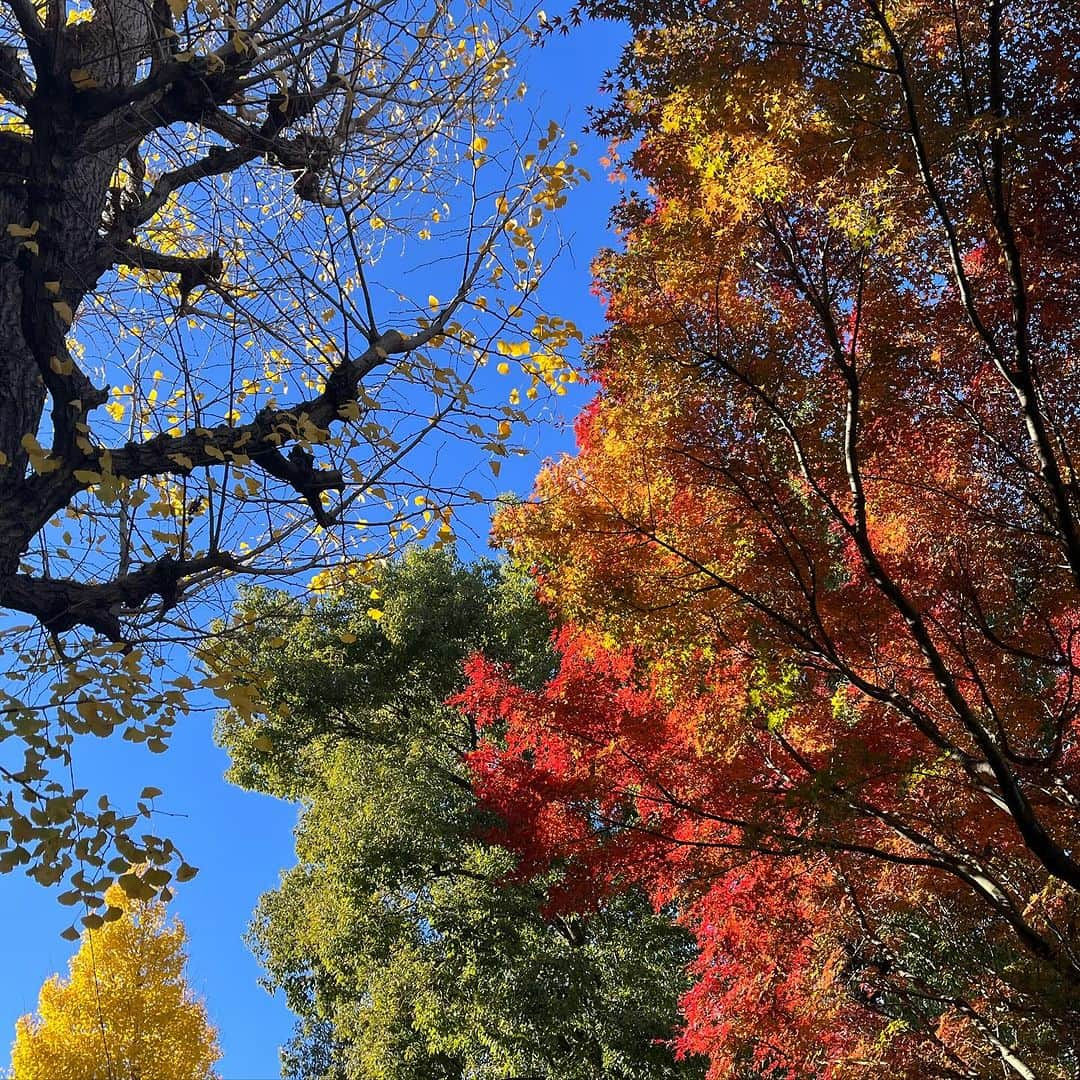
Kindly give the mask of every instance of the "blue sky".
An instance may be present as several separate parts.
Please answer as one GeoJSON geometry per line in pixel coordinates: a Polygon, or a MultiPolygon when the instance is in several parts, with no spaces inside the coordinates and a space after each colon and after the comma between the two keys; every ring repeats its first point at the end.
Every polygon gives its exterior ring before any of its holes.
{"type": "MultiPolygon", "coordinates": [[[[226,1055],[218,1067],[223,1080],[270,1080],[278,1075],[278,1046],[288,1037],[293,1023],[287,1010],[258,987],[259,967],[241,939],[259,894],[276,885],[279,871],[293,863],[292,835],[295,807],[233,788],[221,779],[228,761],[212,742],[213,702],[207,702],[176,729],[168,754],[148,759],[144,750],[115,738],[87,749],[77,766],[122,804],[149,783],[166,791],[163,807],[177,816],[165,819],[169,833],[200,872],[195,880],[181,887],[172,907],[188,927],[191,985],[206,1001],[226,1055]]],[[[598,140],[582,135],[586,103],[592,99],[604,69],[614,62],[623,33],[618,27],[586,26],[566,38],[557,35],[525,57],[521,74],[530,86],[530,106],[539,121],[556,120],[581,143],[580,163],[594,179],[573,193],[557,224],[569,243],[568,251],[545,279],[543,303],[557,314],[573,319],[587,334],[599,328],[602,314],[589,289],[588,265],[595,251],[610,239],[606,230],[607,210],[617,195],[599,162],[605,148],[598,140]]],[[[39,986],[51,973],[64,970],[73,947],[59,937],[72,912],[57,905],[54,894],[14,874],[0,879],[0,955],[4,960],[4,979],[0,981],[0,1022],[12,1037],[15,1018],[35,1007],[39,986]]],[[[569,446],[568,424],[588,393],[579,389],[558,400],[558,409],[523,435],[531,456],[509,460],[498,479],[500,488],[525,493],[541,460],[569,446]]],[[[471,447],[459,464],[464,473],[480,465],[471,447]]],[[[475,537],[465,542],[481,545],[485,520],[473,521],[475,537]]]]}

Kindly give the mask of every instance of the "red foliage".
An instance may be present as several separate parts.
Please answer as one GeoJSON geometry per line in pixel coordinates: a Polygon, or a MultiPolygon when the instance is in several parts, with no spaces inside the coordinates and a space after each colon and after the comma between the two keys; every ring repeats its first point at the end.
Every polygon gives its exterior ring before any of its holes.
{"type": "Polygon", "coordinates": [[[656,197],[629,200],[616,212],[624,246],[596,261],[610,326],[592,353],[599,395],[577,424],[579,451],[542,471],[533,501],[503,513],[495,531],[521,561],[541,567],[540,593],[564,618],[559,672],[537,693],[477,659],[459,702],[489,733],[473,762],[482,799],[499,814],[525,875],[553,875],[552,907],[582,907],[633,881],[695,931],[701,947],[682,1045],[711,1055],[714,1077],[969,1076],[1072,1077],[1080,1057],[1080,653],[1080,403],[1080,174],[1079,11],[1029,0],[1014,4],[749,1],[685,10],[631,3],[638,31],[600,125],[616,139],[640,138],[631,163],[656,197]]]}

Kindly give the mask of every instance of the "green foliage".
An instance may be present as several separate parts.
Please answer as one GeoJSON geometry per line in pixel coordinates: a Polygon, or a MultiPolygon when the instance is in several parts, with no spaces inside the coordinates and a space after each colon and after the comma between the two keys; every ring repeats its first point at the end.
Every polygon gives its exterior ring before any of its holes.
{"type": "Polygon", "coordinates": [[[281,990],[300,1019],[295,1039],[282,1055],[286,1077],[385,1080],[474,1080],[699,1077],[699,1062],[677,1062],[665,1041],[674,1036],[690,947],[688,937],[634,892],[611,900],[589,917],[544,916],[544,882],[516,883],[513,856],[488,842],[462,756],[477,744],[470,721],[441,704],[463,683],[462,662],[477,649],[512,668],[525,684],[540,685],[553,669],[548,623],[523,575],[488,562],[465,567],[445,552],[415,551],[385,566],[375,587],[356,588],[336,599],[304,604],[262,589],[246,593],[235,617],[234,661],[243,656],[263,705],[253,722],[233,713],[222,718],[218,735],[233,757],[232,779],[248,788],[303,802],[296,836],[298,863],[258,905],[250,940],[267,969],[266,986],[281,990]]]}

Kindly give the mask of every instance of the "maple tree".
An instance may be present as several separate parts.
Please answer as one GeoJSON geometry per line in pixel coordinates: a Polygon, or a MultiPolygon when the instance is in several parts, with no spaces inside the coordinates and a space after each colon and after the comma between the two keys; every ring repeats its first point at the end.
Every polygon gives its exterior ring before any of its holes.
{"type": "Polygon", "coordinates": [[[389,1080],[548,1078],[552,1080],[691,1080],[705,1073],[701,1058],[677,1061],[670,1045],[693,945],[687,932],[652,910],[642,890],[628,890],[584,914],[546,914],[542,885],[516,879],[513,854],[483,838],[492,823],[478,810],[462,755],[476,746],[476,731],[442,699],[463,686],[463,659],[478,647],[514,669],[521,681],[539,687],[551,670],[550,624],[533,599],[527,577],[487,561],[462,566],[450,553],[415,550],[385,567],[372,587],[353,586],[344,596],[306,604],[267,590],[249,590],[236,608],[229,640],[263,687],[263,710],[253,719],[225,713],[218,734],[233,759],[230,777],[248,788],[300,801],[296,864],[259,903],[249,937],[265,967],[267,988],[281,990],[299,1019],[295,1036],[283,1053],[283,1075],[298,1080],[332,1077],[389,1080]]]}
{"type": "Polygon", "coordinates": [[[327,589],[411,537],[451,538],[454,510],[481,497],[439,465],[438,440],[457,439],[497,469],[526,400],[573,377],[561,358],[575,328],[534,308],[533,297],[545,260],[543,224],[579,176],[555,127],[516,138],[501,119],[524,89],[512,76],[530,13],[483,0],[239,4],[215,0],[6,0],[0,7],[0,480],[0,593],[7,675],[0,691],[0,873],[20,867],[46,886],[66,880],[92,907],[126,866],[147,863],[144,887],[165,888],[180,858],[168,839],[135,828],[154,812],[95,802],[67,776],[74,741],[118,733],[159,753],[198,684],[229,695],[230,679],[219,668],[205,678],[168,671],[211,618],[204,605],[220,584],[242,574],[293,575],[327,589]],[[519,379],[509,401],[479,377],[488,360],[519,379]],[[371,267],[384,249],[403,249],[376,282],[371,267]],[[421,291],[402,282],[416,262],[426,266],[421,291]]]}
{"type": "Polygon", "coordinates": [[[222,1056],[203,1004],[194,998],[184,978],[186,933],[179,920],[169,921],[162,902],[132,900],[120,885],[112,885],[106,898],[116,917],[102,918],[84,931],[81,946],[70,962],[68,979],[53,976],[42,985],[37,1013],[18,1020],[11,1062],[13,1080],[214,1080],[213,1065],[222,1056]]]}
{"type": "Polygon", "coordinates": [[[563,867],[552,902],[570,911],[633,882],[675,905],[700,942],[681,1046],[710,1055],[713,1076],[1072,1076],[1080,995],[1080,737],[1076,693],[1080,574],[1080,493],[1072,470],[1077,441],[1078,13],[1042,2],[830,2],[583,5],[586,14],[628,17],[636,29],[595,125],[614,140],[615,165],[649,184],[615,210],[623,246],[598,258],[595,277],[611,323],[590,358],[599,395],[577,422],[578,451],[541,473],[533,501],[502,513],[496,531],[520,561],[537,566],[539,592],[564,620],[559,674],[541,691],[521,687],[494,663],[476,659],[460,707],[496,734],[472,757],[482,799],[505,818],[504,838],[537,874],[563,867]]]}

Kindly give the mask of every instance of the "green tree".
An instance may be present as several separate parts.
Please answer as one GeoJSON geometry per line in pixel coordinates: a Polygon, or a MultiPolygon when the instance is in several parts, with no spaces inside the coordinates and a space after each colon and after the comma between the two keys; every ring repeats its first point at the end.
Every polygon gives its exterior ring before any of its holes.
{"type": "Polygon", "coordinates": [[[261,684],[266,710],[254,723],[230,712],[222,718],[218,736],[233,756],[232,779],[246,787],[303,802],[297,837],[298,863],[258,905],[250,940],[267,969],[266,986],[282,990],[300,1018],[296,1037],[283,1056],[286,1076],[385,1080],[696,1077],[703,1073],[696,1061],[676,1061],[665,1041],[675,1035],[689,952],[688,937],[635,892],[615,898],[587,916],[564,917],[544,912],[545,883],[515,882],[513,856],[488,842],[462,756],[476,746],[476,730],[443,701],[463,684],[462,662],[477,649],[513,668],[526,684],[537,685],[552,671],[548,624],[524,576],[487,562],[464,567],[449,554],[418,550],[384,567],[374,587],[354,588],[339,599],[306,604],[262,589],[247,592],[233,617],[231,662],[261,684]]]}

